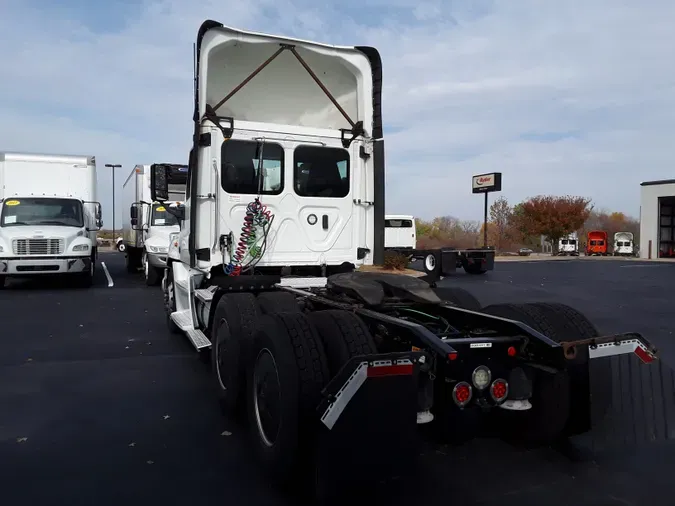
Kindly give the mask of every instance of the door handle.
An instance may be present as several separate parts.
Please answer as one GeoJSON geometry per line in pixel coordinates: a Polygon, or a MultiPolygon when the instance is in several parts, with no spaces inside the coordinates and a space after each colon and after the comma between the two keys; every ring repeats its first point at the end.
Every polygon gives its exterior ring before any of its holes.
{"type": "Polygon", "coordinates": [[[324,230],[328,230],[328,215],[324,214],[322,217],[322,226],[324,230]]]}

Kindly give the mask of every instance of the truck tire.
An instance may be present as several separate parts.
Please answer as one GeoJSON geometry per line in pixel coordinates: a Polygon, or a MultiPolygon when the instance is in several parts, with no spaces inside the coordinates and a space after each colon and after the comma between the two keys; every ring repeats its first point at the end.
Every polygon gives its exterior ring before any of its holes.
{"type": "Polygon", "coordinates": [[[147,286],[157,286],[161,281],[161,277],[158,269],[151,265],[150,265],[147,252],[143,250],[141,263],[143,267],[145,281],[147,286]]]}
{"type": "Polygon", "coordinates": [[[170,317],[171,313],[176,312],[175,289],[171,264],[168,263],[166,275],[166,290],[164,294],[164,299],[167,325],[169,329],[170,333],[178,335],[182,333],[182,331],[174,321],[170,317]]]}
{"type": "Polygon", "coordinates": [[[476,311],[481,311],[481,305],[477,298],[465,289],[454,287],[437,287],[432,289],[440,299],[444,301],[450,302],[461,308],[476,311]]]}
{"type": "Polygon", "coordinates": [[[136,249],[127,248],[125,259],[126,269],[128,273],[134,274],[138,271],[139,265],[139,260],[137,252],[136,254],[136,249]]]}
{"type": "MultiPolygon", "coordinates": [[[[533,408],[522,412],[510,412],[502,409],[497,412],[498,429],[505,439],[530,445],[547,445],[555,443],[564,438],[567,424],[570,417],[571,382],[567,370],[561,370],[553,375],[533,368],[533,389],[531,403],[533,408]]],[[[559,331],[557,321],[534,304],[495,304],[483,308],[481,312],[522,322],[550,338],[559,331]]]]}
{"type": "MultiPolygon", "coordinates": [[[[612,396],[612,382],[611,365],[609,359],[595,361],[593,369],[593,390],[591,390],[591,368],[588,347],[577,347],[577,354],[575,358],[568,360],[568,369],[572,389],[579,400],[586,392],[588,396],[588,404],[573,404],[571,418],[566,431],[571,435],[581,434],[588,431],[591,427],[591,417],[603,418],[610,408],[612,396]]],[[[593,323],[582,313],[571,306],[559,303],[535,303],[538,308],[556,322],[554,333],[548,336],[557,342],[595,338],[601,335],[593,323]]]]}
{"type": "Polygon", "coordinates": [[[316,328],[318,332],[327,356],[329,371],[333,378],[347,361],[356,356],[377,353],[376,345],[368,328],[361,318],[353,313],[343,310],[323,310],[307,314],[308,318],[316,328]]]}
{"type": "Polygon", "coordinates": [[[251,353],[247,375],[247,405],[254,450],[268,477],[278,486],[286,488],[296,483],[312,458],[318,425],[315,410],[321,398],[321,391],[329,379],[328,365],[321,341],[314,327],[303,313],[295,312],[262,316],[252,341],[251,353]]]}
{"type": "Polygon", "coordinates": [[[88,288],[92,286],[94,281],[96,261],[95,258],[95,254],[92,254],[92,257],[90,259],[90,265],[89,269],[85,272],[78,275],[78,286],[82,288],[88,288]]]}
{"type": "Polygon", "coordinates": [[[301,312],[295,296],[291,292],[278,291],[276,292],[263,292],[258,295],[257,302],[262,314],[270,314],[292,312],[301,312]]]}
{"type": "Polygon", "coordinates": [[[228,415],[240,415],[243,407],[243,394],[245,390],[245,365],[247,361],[256,322],[260,316],[260,311],[255,296],[250,293],[236,293],[224,295],[219,299],[211,326],[211,338],[212,344],[211,363],[215,385],[222,410],[228,415]]]}
{"type": "Polygon", "coordinates": [[[469,264],[466,259],[462,259],[462,264],[464,271],[468,274],[474,275],[478,275],[485,274],[487,270],[478,265],[474,264],[469,264]]]}

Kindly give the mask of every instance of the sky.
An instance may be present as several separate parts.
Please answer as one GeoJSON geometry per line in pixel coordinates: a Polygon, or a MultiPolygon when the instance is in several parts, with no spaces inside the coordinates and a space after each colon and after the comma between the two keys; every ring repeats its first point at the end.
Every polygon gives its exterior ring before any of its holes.
{"type": "MultiPolygon", "coordinates": [[[[504,196],[513,204],[535,195],[579,195],[592,198],[595,207],[639,216],[639,182],[675,177],[675,33],[672,29],[675,7],[673,0],[567,0],[559,3],[546,0],[345,0],[321,3],[310,0],[109,0],[103,3],[80,0],[0,0],[0,150],[96,155],[100,197],[107,225],[112,220],[111,173],[105,163],[122,164],[115,177],[116,194],[134,165],[163,161],[186,163],[192,132],[192,50],[200,23],[209,18],[233,27],[344,45],[371,45],[379,49],[383,60],[383,115],[386,151],[386,212],[428,218],[447,215],[475,220],[482,219],[483,197],[471,193],[471,175],[493,172],[503,173],[503,191],[490,197],[504,196]]],[[[122,211],[118,200],[116,227],[121,225],[122,211]]]]}

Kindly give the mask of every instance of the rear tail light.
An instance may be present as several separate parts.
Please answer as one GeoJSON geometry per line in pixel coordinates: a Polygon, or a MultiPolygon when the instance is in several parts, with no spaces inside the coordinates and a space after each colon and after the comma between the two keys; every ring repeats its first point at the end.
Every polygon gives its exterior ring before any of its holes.
{"type": "Polygon", "coordinates": [[[492,384],[490,388],[490,392],[491,396],[495,402],[500,403],[506,399],[508,395],[508,384],[506,380],[502,379],[496,379],[492,384]]]}
{"type": "Polygon", "coordinates": [[[472,397],[472,388],[470,384],[466,382],[460,382],[455,385],[452,393],[453,399],[457,406],[462,407],[466,406],[470,401],[472,397]]]}

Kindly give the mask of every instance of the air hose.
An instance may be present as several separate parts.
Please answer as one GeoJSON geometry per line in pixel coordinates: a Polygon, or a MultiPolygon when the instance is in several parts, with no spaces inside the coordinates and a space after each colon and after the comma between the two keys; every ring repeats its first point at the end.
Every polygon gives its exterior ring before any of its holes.
{"type": "Polygon", "coordinates": [[[230,252],[230,262],[224,266],[224,271],[227,276],[238,276],[244,271],[254,266],[261,258],[265,250],[267,237],[274,215],[260,202],[260,198],[258,197],[247,205],[246,212],[241,229],[240,236],[235,248],[234,252],[230,252]],[[258,244],[262,239],[262,245],[258,244]]]}

